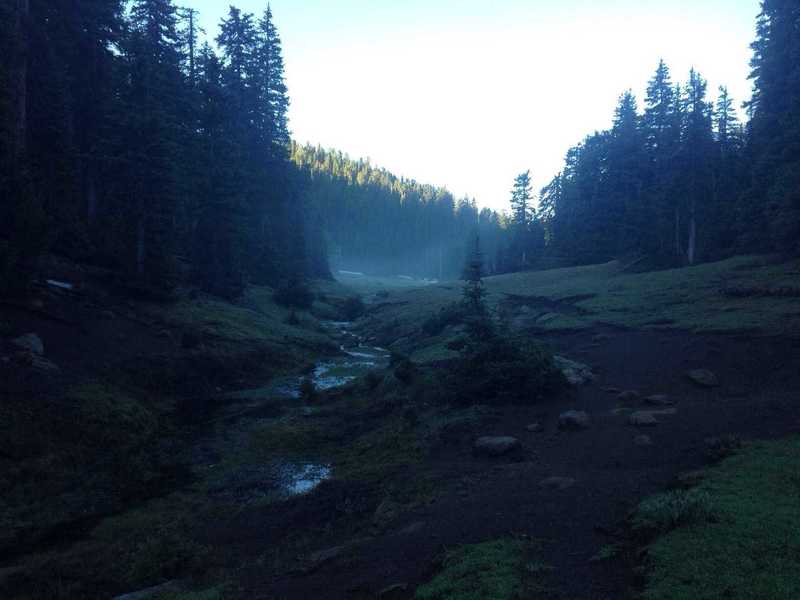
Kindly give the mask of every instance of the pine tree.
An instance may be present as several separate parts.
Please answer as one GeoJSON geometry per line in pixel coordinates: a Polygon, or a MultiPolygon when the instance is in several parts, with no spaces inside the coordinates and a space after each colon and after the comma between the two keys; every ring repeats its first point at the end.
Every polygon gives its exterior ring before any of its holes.
{"type": "Polygon", "coordinates": [[[469,316],[479,318],[487,316],[487,309],[485,299],[485,290],[483,284],[483,278],[484,260],[480,245],[480,237],[476,234],[466,260],[463,276],[465,283],[463,291],[463,302],[466,312],[469,316]]]}
{"type": "Polygon", "coordinates": [[[676,90],[673,86],[668,66],[661,59],[654,76],[648,84],[643,121],[643,133],[647,156],[648,169],[645,174],[647,185],[646,201],[650,212],[652,235],[646,249],[654,255],[667,256],[670,245],[674,208],[670,186],[674,168],[674,162],[680,139],[680,128],[673,127],[676,116],[676,90]]]}
{"type": "Polygon", "coordinates": [[[753,183],[742,203],[742,223],[748,233],[743,240],[748,248],[800,252],[800,148],[796,142],[800,137],[800,11],[795,0],[763,0],[761,13],[758,20],[757,38],[752,47],[754,51],[751,78],[754,83],[753,99],[748,106],[751,113],[751,150],[753,157],[753,183]]]}
{"type": "Polygon", "coordinates": [[[169,288],[172,282],[171,252],[174,239],[172,230],[178,198],[177,179],[178,164],[180,160],[178,103],[181,93],[176,9],[171,0],[135,0],[130,13],[130,34],[125,46],[125,57],[129,84],[125,94],[125,125],[119,129],[123,135],[119,142],[124,161],[131,167],[122,181],[125,188],[117,191],[125,198],[124,204],[131,209],[128,220],[135,224],[133,265],[136,276],[154,288],[169,288]]]}

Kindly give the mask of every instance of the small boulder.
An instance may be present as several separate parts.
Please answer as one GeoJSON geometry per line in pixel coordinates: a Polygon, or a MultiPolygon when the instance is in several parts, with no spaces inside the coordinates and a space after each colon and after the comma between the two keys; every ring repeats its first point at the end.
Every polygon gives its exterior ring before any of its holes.
{"type": "Polygon", "coordinates": [[[590,425],[590,420],[589,416],[586,412],[582,411],[571,410],[561,414],[559,417],[558,425],[559,429],[572,431],[588,429],[590,425]]]}
{"type": "Polygon", "coordinates": [[[641,411],[640,412],[636,412],[630,415],[629,422],[632,426],[643,427],[656,426],[659,422],[651,412],[641,411]]]}
{"type": "Polygon", "coordinates": [[[478,439],[474,442],[473,450],[476,455],[480,455],[492,457],[499,457],[521,449],[521,444],[518,439],[510,436],[486,436],[478,439]]]}
{"type": "Polygon", "coordinates": [[[377,530],[382,531],[394,521],[398,518],[402,510],[402,506],[398,503],[388,498],[381,502],[373,514],[372,523],[377,530]]]}
{"type": "Polygon", "coordinates": [[[44,353],[44,346],[40,337],[34,333],[29,333],[13,340],[12,343],[16,346],[25,350],[35,355],[42,356],[44,353]]]}
{"type": "Polygon", "coordinates": [[[707,369],[698,369],[687,372],[687,376],[692,382],[701,387],[710,388],[719,386],[719,381],[716,375],[711,371],[707,369]]]}
{"type": "Polygon", "coordinates": [[[559,369],[570,384],[574,386],[581,386],[594,380],[594,376],[590,368],[586,365],[566,358],[561,356],[553,356],[554,365],[559,369]]]}
{"type": "Polygon", "coordinates": [[[653,445],[652,439],[647,435],[639,435],[634,438],[634,444],[639,447],[648,447],[653,445]]]}
{"type": "Polygon", "coordinates": [[[545,489],[562,491],[572,487],[576,483],[575,479],[564,477],[550,477],[540,482],[538,487],[545,489]]]}
{"type": "Polygon", "coordinates": [[[670,406],[674,404],[674,402],[668,395],[662,394],[657,394],[648,396],[644,399],[644,403],[651,406],[670,406]]]}
{"type": "Polygon", "coordinates": [[[526,430],[531,433],[541,433],[543,430],[543,426],[539,423],[534,423],[527,426],[526,430]]]}
{"type": "Polygon", "coordinates": [[[173,580],[168,582],[132,593],[117,596],[112,600],[146,600],[146,599],[180,593],[186,591],[186,583],[178,580],[173,580]]]}
{"type": "Polygon", "coordinates": [[[407,597],[408,584],[400,583],[386,587],[378,593],[378,598],[381,600],[393,600],[407,597]]]}
{"type": "Polygon", "coordinates": [[[344,554],[349,547],[343,545],[322,550],[312,553],[308,558],[308,562],[307,571],[312,572],[327,563],[335,560],[344,554]]]}
{"type": "Polygon", "coordinates": [[[617,400],[622,403],[628,403],[637,402],[640,398],[639,392],[632,390],[622,391],[617,397],[617,400]]]}

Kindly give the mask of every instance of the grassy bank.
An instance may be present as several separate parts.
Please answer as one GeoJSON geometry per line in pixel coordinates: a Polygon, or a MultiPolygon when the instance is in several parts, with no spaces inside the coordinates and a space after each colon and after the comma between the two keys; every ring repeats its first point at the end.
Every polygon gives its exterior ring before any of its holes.
{"type": "Polygon", "coordinates": [[[649,600],[699,600],[738,599],[793,600],[800,597],[800,450],[800,437],[787,440],[755,444],[706,472],[703,480],[693,491],[682,493],[684,502],[666,501],[664,496],[652,499],[640,507],[637,518],[651,524],[657,522],[662,530],[673,529],[662,534],[648,547],[645,598],[649,600]]]}
{"type": "MultiPolygon", "coordinates": [[[[512,329],[527,331],[579,330],[605,324],[635,328],[675,328],[704,333],[743,333],[800,336],[800,261],[785,261],[765,256],[742,256],[719,262],[683,268],[643,273],[630,273],[618,262],[589,266],[503,275],[484,279],[489,303],[512,329]]],[[[408,289],[384,287],[380,301],[370,311],[373,320],[366,326],[381,342],[401,351],[416,353],[414,358],[423,361],[447,358],[452,354],[446,346],[460,334],[457,328],[449,327],[433,335],[422,336],[420,329],[426,320],[434,319],[461,296],[459,281],[408,289]]]]}

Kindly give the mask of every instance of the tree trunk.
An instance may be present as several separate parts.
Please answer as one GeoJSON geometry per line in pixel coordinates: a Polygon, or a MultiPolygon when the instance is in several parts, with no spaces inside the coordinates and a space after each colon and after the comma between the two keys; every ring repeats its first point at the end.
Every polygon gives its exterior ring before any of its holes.
{"type": "Polygon", "coordinates": [[[14,152],[18,167],[23,164],[26,151],[27,131],[27,102],[28,40],[29,0],[17,0],[17,5],[15,29],[18,40],[18,56],[15,107],[15,129],[14,152]]]}
{"type": "Polygon", "coordinates": [[[691,203],[690,213],[689,236],[687,254],[688,261],[691,266],[695,263],[696,245],[696,203],[694,198],[691,203]]]}
{"type": "Polygon", "coordinates": [[[97,213],[97,196],[94,171],[93,158],[87,158],[86,173],[86,179],[85,183],[86,187],[86,200],[87,220],[90,225],[94,224],[97,213]]]}
{"type": "Polygon", "coordinates": [[[682,252],[680,230],[681,221],[680,220],[680,209],[676,205],[675,212],[675,228],[674,232],[675,236],[675,247],[676,257],[681,258],[682,256],[682,252]]]}

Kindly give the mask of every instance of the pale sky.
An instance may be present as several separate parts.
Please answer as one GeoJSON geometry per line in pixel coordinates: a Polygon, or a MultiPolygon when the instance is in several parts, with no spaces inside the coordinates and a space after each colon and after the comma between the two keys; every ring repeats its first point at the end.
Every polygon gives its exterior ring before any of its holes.
{"type": "MultiPolygon", "coordinates": [[[[537,191],[561,169],[565,152],[592,131],[609,128],[618,96],[631,87],[642,104],[645,86],[662,56],[668,62],[675,80],[685,80],[692,65],[709,80],[709,93],[715,98],[719,84],[727,85],[737,102],[749,99],[751,86],[747,79],[759,0],[271,0],[275,21],[282,38],[291,100],[290,125],[295,140],[343,150],[354,158],[365,157],[399,175],[448,188],[454,195],[475,197],[479,205],[506,210],[514,175],[530,168],[537,191]]],[[[178,0],[178,4],[200,9],[209,37],[217,36],[217,24],[231,2],[215,0],[178,0]]],[[[267,0],[233,0],[240,9],[261,15],[267,0]]]]}

